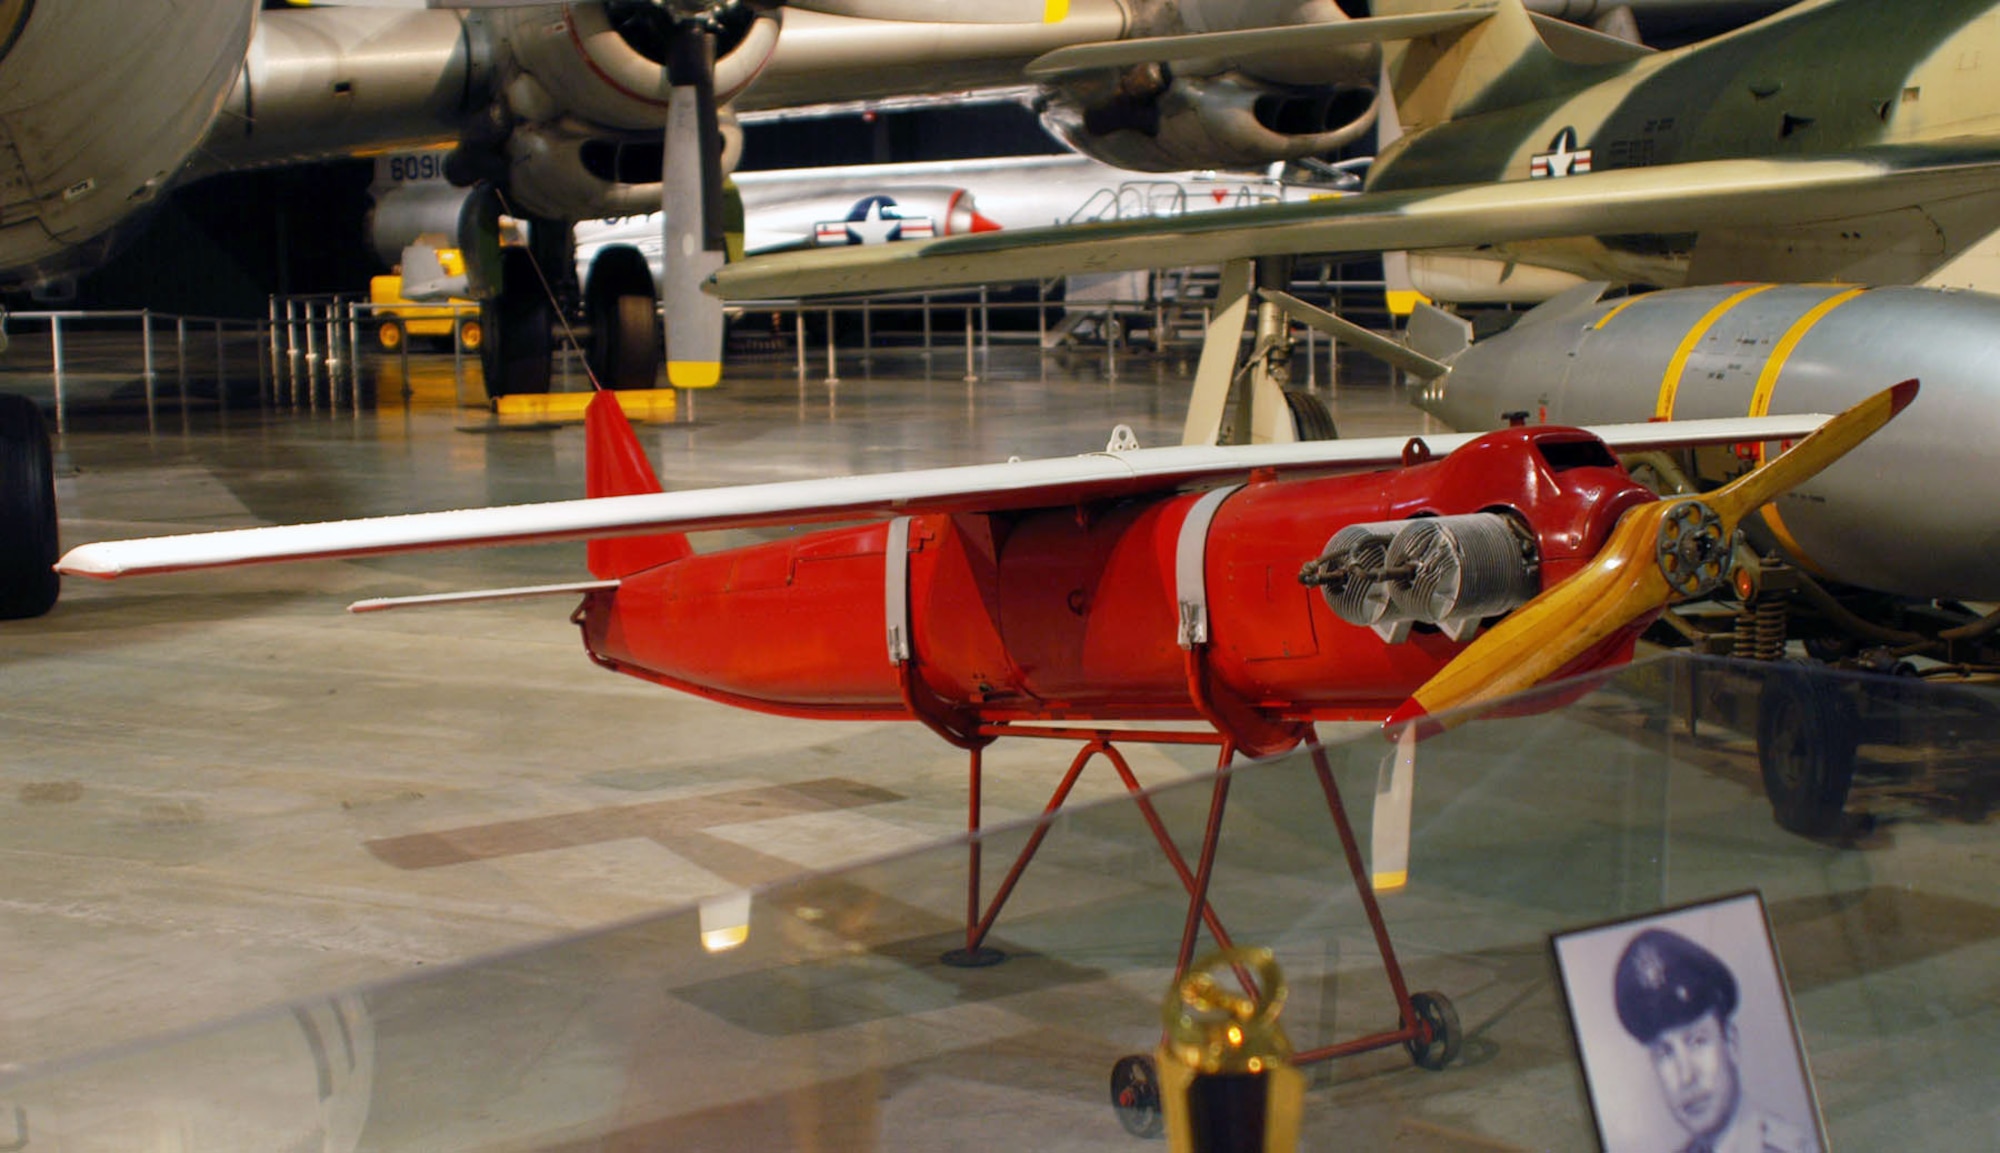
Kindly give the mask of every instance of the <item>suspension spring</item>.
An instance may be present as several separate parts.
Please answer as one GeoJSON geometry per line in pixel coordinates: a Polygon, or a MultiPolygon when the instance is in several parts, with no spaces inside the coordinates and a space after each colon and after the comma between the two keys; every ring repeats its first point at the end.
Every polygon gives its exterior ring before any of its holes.
{"type": "Polygon", "coordinates": [[[1769,662],[1779,660],[1783,655],[1786,641],[1788,614],[1784,599],[1777,597],[1764,597],[1738,610],[1733,635],[1733,654],[1740,659],[1769,662]]]}

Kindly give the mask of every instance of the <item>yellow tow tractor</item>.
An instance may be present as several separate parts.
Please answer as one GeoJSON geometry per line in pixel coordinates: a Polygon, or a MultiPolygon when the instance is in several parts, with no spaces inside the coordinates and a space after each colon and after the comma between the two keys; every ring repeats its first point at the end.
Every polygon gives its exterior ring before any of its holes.
{"type": "Polygon", "coordinates": [[[477,352],[484,343],[478,301],[436,292],[434,288],[444,281],[460,287],[464,285],[464,262],[457,248],[406,249],[404,265],[389,274],[371,277],[370,294],[375,335],[378,346],[385,351],[401,351],[406,339],[416,337],[437,338],[450,342],[455,334],[460,348],[467,352],[477,352]],[[408,264],[422,252],[434,253],[436,268],[410,269],[408,264]],[[406,290],[406,271],[410,286],[406,290]],[[405,295],[411,291],[417,299],[405,295]]]}

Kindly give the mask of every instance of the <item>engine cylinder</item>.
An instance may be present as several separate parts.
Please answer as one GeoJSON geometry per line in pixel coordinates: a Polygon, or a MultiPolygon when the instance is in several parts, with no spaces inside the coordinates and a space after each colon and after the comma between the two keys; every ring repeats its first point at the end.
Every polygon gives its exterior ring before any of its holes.
{"type": "Polygon", "coordinates": [[[1512,610],[1539,592],[1539,566],[1533,536],[1508,514],[1490,512],[1351,525],[1342,529],[1329,542],[1322,555],[1301,574],[1302,581],[1319,586],[1329,607],[1345,621],[1363,627],[1381,627],[1406,622],[1444,627],[1477,620],[1512,610]]]}

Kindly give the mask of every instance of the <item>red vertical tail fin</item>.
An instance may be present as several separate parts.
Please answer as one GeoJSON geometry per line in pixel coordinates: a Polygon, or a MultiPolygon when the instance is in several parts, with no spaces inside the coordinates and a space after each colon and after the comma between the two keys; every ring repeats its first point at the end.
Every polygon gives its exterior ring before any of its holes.
{"type": "MultiPolygon", "coordinates": [[[[623,410],[612,390],[598,390],[587,407],[585,418],[586,446],[586,495],[591,498],[657,493],[664,490],[623,410]]],[[[600,579],[614,579],[692,555],[693,550],[684,534],[666,533],[652,535],[592,540],[587,545],[587,564],[592,574],[600,579]]]]}

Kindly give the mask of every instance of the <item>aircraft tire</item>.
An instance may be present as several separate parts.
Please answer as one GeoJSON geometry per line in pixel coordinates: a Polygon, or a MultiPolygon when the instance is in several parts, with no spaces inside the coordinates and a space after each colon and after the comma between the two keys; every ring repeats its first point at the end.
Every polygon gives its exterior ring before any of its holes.
{"type": "Polygon", "coordinates": [[[40,616],[51,610],[59,597],[60,579],[53,569],[59,554],[52,451],[45,422],[37,405],[26,397],[0,393],[0,619],[23,619],[40,616]]]}
{"type": "Polygon", "coordinates": [[[587,321],[590,327],[589,364],[598,382],[613,389],[646,389],[657,384],[662,343],[656,328],[657,299],[650,269],[636,248],[626,245],[608,247],[593,260],[584,294],[587,321]]]}
{"type": "Polygon", "coordinates": [[[480,319],[482,338],[480,348],[482,369],[489,398],[520,394],[548,393],[552,374],[551,307],[527,250],[511,246],[502,251],[502,293],[496,298],[482,303],[480,319]]]}
{"type": "Polygon", "coordinates": [[[1314,394],[1302,390],[1286,389],[1284,395],[1298,441],[1328,441],[1338,439],[1338,431],[1330,411],[1322,400],[1314,394]]]}
{"type": "Polygon", "coordinates": [[[1785,830],[1808,838],[1836,834],[1842,826],[1845,806],[1855,770],[1859,723],[1854,708],[1834,683],[1801,671],[1780,669],[1766,679],[1759,697],[1756,736],[1760,771],[1776,823],[1785,830]]]}

